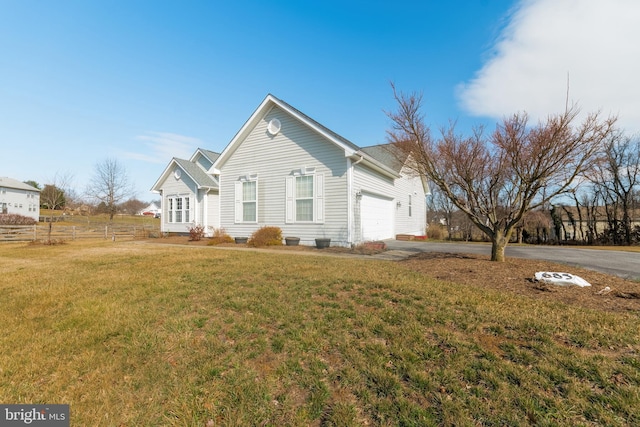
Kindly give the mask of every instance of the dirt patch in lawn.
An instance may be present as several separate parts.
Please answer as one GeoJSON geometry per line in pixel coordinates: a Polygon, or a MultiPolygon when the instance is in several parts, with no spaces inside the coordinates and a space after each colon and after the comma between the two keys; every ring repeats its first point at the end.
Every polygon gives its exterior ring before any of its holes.
{"type": "MultiPolygon", "coordinates": [[[[300,245],[292,246],[283,245],[279,246],[270,246],[261,248],[263,249],[290,251],[294,251],[315,252],[319,254],[343,254],[366,255],[374,255],[385,251],[386,249],[378,246],[375,241],[371,244],[361,245],[351,249],[342,247],[332,246],[318,250],[315,246],[300,245]]],[[[150,240],[150,242],[157,243],[176,244],[194,246],[208,246],[211,242],[209,238],[204,238],[198,241],[192,241],[188,236],[169,236],[150,240]]],[[[215,247],[250,248],[247,244],[224,243],[213,246],[215,247]]]]}
{"type": "MultiPolygon", "coordinates": [[[[509,292],[549,301],[557,301],[587,308],[611,311],[640,311],[640,283],[594,271],[546,261],[510,258],[503,263],[491,262],[488,256],[468,254],[426,252],[414,255],[407,259],[399,262],[408,269],[420,272],[434,279],[487,289],[509,292]],[[564,272],[580,276],[593,286],[582,288],[575,286],[560,286],[534,281],[534,274],[539,271],[564,272]]],[[[285,251],[299,251],[338,254],[342,253],[347,254],[374,255],[382,251],[363,248],[350,249],[335,247],[318,250],[313,246],[271,246],[267,249],[277,249],[285,251]]],[[[157,243],[180,244],[198,246],[207,246],[210,240],[191,241],[186,236],[172,236],[152,240],[157,243]]],[[[221,246],[243,248],[245,244],[231,244],[219,245],[221,246]]]]}
{"type": "Polygon", "coordinates": [[[476,287],[514,293],[534,298],[565,303],[592,309],[615,311],[640,311],[640,283],[594,271],[545,261],[509,258],[504,263],[492,262],[487,256],[468,254],[436,253],[430,252],[417,254],[401,262],[406,268],[423,273],[435,279],[476,287]],[[562,286],[533,281],[534,275],[537,271],[564,272],[579,276],[588,281],[592,287],[562,286]]]}

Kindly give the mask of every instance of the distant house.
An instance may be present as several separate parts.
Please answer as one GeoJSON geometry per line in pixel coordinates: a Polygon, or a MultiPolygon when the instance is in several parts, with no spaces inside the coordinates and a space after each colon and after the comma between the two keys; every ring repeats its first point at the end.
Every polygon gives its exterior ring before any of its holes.
{"type": "Polygon", "coordinates": [[[138,212],[138,215],[155,216],[161,212],[160,206],[158,206],[158,204],[154,202],[152,202],[146,207],[138,212]]]}
{"type": "Polygon", "coordinates": [[[221,153],[198,149],[189,160],[173,158],[151,189],[162,196],[162,231],[184,233],[194,224],[203,225],[209,234],[215,228],[222,228],[233,237],[246,237],[262,226],[276,226],[282,228],[284,236],[299,237],[302,244],[313,244],[315,238],[331,238],[331,245],[347,246],[367,241],[392,238],[397,234],[424,235],[425,229],[427,183],[406,167],[407,158],[396,154],[392,146],[380,145],[362,148],[335,133],[278,98],[268,95],[221,153]]]}
{"type": "Polygon", "coordinates": [[[35,221],[39,221],[40,193],[41,190],[24,183],[8,177],[0,177],[0,214],[16,214],[33,218],[35,221]]]}

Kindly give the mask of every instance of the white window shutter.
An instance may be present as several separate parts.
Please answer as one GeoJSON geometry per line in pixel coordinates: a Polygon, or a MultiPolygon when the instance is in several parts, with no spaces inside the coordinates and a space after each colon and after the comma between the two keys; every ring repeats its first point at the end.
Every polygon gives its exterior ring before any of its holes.
{"type": "Polygon", "coordinates": [[[240,181],[236,181],[235,184],[235,223],[239,223],[243,221],[243,183],[240,181]]]}
{"type": "Polygon", "coordinates": [[[324,214],[324,174],[316,174],[314,177],[314,219],[316,223],[324,223],[325,219],[324,214]]]}
{"type": "Polygon", "coordinates": [[[257,177],[257,175],[253,175],[255,176],[255,193],[256,191],[255,200],[255,221],[258,222],[260,217],[259,202],[258,204],[259,198],[259,183],[257,177]]]}
{"type": "Polygon", "coordinates": [[[294,223],[295,215],[295,196],[294,192],[295,186],[295,176],[286,176],[286,191],[285,214],[285,223],[294,223]]]}

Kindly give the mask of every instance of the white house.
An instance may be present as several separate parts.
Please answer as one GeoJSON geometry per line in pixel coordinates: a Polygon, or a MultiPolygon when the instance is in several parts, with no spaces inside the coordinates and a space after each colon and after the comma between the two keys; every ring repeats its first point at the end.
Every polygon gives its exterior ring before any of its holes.
{"type": "Polygon", "coordinates": [[[156,203],[155,202],[151,202],[148,206],[138,212],[138,215],[144,215],[155,216],[161,212],[160,206],[156,203]]]}
{"type": "Polygon", "coordinates": [[[366,241],[392,238],[398,234],[424,235],[426,212],[425,194],[429,191],[425,181],[411,173],[390,145],[380,145],[362,148],[347,140],[276,97],[268,95],[221,153],[198,149],[189,160],[173,158],[151,190],[162,195],[162,231],[186,233],[193,224],[201,224],[210,232],[215,228],[222,228],[233,237],[247,237],[264,225],[281,227],[284,236],[299,237],[302,244],[313,244],[315,238],[331,238],[331,245],[348,246],[366,241]]]}
{"type": "Polygon", "coordinates": [[[0,177],[0,214],[16,214],[32,218],[37,222],[39,219],[40,197],[40,190],[27,184],[8,177],[0,177]]]}

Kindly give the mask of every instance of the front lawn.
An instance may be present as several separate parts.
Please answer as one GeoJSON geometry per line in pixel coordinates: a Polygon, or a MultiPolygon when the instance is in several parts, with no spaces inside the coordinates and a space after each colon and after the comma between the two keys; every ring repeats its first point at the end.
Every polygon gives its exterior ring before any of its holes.
{"type": "Polygon", "coordinates": [[[0,403],[69,403],[72,425],[136,426],[295,425],[640,425],[640,314],[636,311],[603,311],[470,285],[436,280],[402,263],[292,254],[219,250],[211,247],[150,245],[139,242],[71,242],[60,246],[0,245],[1,276],[0,281],[0,403]]]}

